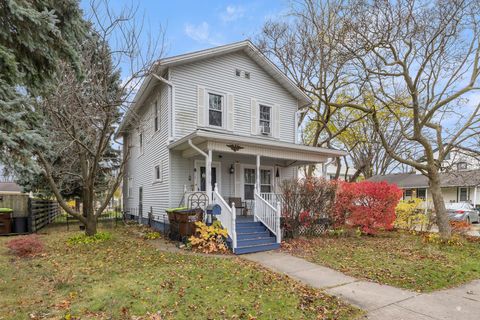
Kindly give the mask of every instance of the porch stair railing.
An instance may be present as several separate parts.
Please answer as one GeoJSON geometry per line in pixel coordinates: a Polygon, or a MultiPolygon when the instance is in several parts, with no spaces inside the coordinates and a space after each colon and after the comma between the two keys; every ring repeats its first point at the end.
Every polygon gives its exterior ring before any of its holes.
{"type": "Polygon", "coordinates": [[[262,198],[266,200],[269,204],[275,208],[279,207],[278,206],[282,207],[283,197],[282,199],[282,194],[274,193],[269,193],[261,192],[260,194],[262,198]]]}
{"type": "Polygon", "coordinates": [[[257,190],[256,187],[254,193],[255,204],[254,213],[254,217],[255,221],[259,221],[263,223],[276,237],[276,242],[281,243],[280,217],[280,203],[278,200],[276,203],[276,207],[269,203],[257,190]]]}
{"type": "Polygon", "coordinates": [[[212,203],[218,204],[221,208],[221,214],[217,218],[221,223],[223,227],[227,230],[229,236],[232,241],[232,248],[234,252],[237,247],[236,222],[236,210],[233,202],[230,207],[228,204],[220,194],[218,188],[217,183],[215,183],[214,190],[212,196],[212,203]]]}

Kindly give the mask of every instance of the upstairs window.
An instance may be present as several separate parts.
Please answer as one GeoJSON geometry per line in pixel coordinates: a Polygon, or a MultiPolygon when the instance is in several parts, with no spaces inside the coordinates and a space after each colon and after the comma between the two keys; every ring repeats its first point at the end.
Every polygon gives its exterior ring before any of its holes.
{"type": "Polygon", "coordinates": [[[159,120],[158,109],[158,105],[157,101],[155,101],[154,110],[154,130],[156,133],[159,129],[159,120]]]}
{"type": "Polygon", "coordinates": [[[457,164],[457,170],[466,170],[467,168],[467,163],[465,162],[460,162],[458,163],[457,164]]]}
{"type": "Polygon", "coordinates": [[[209,125],[211,126],[222,127],[223,125],[222,121],[223,117],[223,107],[224,97],[221,95],[210,93],[209,94],[209,125]]]}
{"type": "Polygon", "coordinates": [[[260,129],[260,133],[264,135],[270,135],[271,133],[271,107],[263,105],[260,105],[259,121],[260,129]]]}

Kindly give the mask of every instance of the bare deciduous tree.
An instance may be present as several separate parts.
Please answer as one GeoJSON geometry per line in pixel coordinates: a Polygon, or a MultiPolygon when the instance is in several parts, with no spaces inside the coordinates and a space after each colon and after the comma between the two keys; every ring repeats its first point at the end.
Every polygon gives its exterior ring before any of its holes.
{"type": "Polygon", "coordinates": [[[403,0],[391,1],[384,0],[371,2],[359,1],[350,1],[348,8],[349,22],[348,35],[336,40],[353,56],[349,63],[354,71],[349,73],[344,87],[352,98],[340,103],[323,99],[324,103],[333,107],[361,110],[367,114],[388,155],[398,162],[412,166],[428,178],[440,233],[443,238],[450,237],[451,231],[440,186],[440,167],[447,154],[456,146],[469,143],[479,134],[480,120],[478,99],[471,104],[468,99],[472,93],[479,93],[480,59],[479,1],[423,1],[403,0]],[[387,112],[396,122],[403,138],[411,142],[412,148],[423,151],[425,161],[419,161],[417,157],[401,154],[395,150],[388,139],[388,130],[382,127],[380,113],[387,112]],[[362,98],[362,94],[366,89],[373,94],[374,104],[370,107],[362,98]],[[437,148],[438,156],[434,155],[437,148]]]}
{"type": "Polygon", "coordinates": [[[107,206],[121,181],[129,150],[121,157],[119,152],[114,149],[114,136],[115,130],[122,117],[122,108],[127,106],[136,90],[139,80],[149,74],[154,58],[159,58],[163,53],[163,30],[159,31],[161,46],[157,42],[150,46],[143,41],[142,24],[136,20],[136,10],[127,8],[119,14],[114,14],[110,9],[107,2],[97,3],[91,3],[92,23],[89,34],[80,48],[81,64],[83,77],[79,80],[70,63],[62,63],[59,68],[57,85],[53,92],[39,101],[37,109],[43,116],[44,120],[43,136],[52,142],[50,150],[36,149],[34,153],[51,190],[64,210],[69,214],[79,219],[86,227],[86,235],[95,235],[97,228],[97,219],[107,206]],[[80,187],[83,206],[83,213],[69,207],[64,197],[65,191],[73,185],[80,187]],[[120,66],[125,67],[123,79],[120,74],[120,66]]]}

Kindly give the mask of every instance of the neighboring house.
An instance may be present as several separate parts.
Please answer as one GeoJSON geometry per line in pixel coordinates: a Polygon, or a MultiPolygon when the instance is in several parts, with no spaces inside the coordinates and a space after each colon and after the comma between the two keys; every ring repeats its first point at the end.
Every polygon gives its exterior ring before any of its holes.
{"type": "Polygon", "coordinates": [[[14,182],[4,182],[0,181],[0,194],[22,194],[23,192],[21,186],[20,186],[14,182]]]}
{"type": "MultiPolygon", "coordinates": [[[[480,208],[480,170],[464,170],[462,171],[453,171],[440,173],[441,185],[442,194],[446,203],[451,202],[471,202],[475,207],[480,208]]],[[[373,181],[384,181],[395,184],[403,190],[403,199],[407,200],[413,198],[420,198],[426,201],[429,208],[433,207],[431,197],[429,193],[428,179],[424,175],[412,173],[398,173],[400,174],[378,175],[373,177],[368,180],[373,181]]]]}
{"type": "MultiPolygon", "coordinates": [[[[453,148],[447,155],[442,163],[441,168],[441,172],[459,171],[480,169],[480,150],[476,150],[469,148],[459,146],[453,148]]],[[[434,152],[434,157],[438,159],[438,148],[434,152]]]]}
{"type": "MultiPolygon", "coordinates": [[[[327,164],[323,163],[325,164],[320,164],[316,165],[312,176],[319,177],[323,177],[327,180],[334,180],[336,175],[337,168],[335,164],[327,164]]],[[[356,169],[351,167],[346,167],[343,163],[340,169],[340,174],[338,179],[348,181],[352,178],[356,171],[356,169]]],[[[299,175],[300,179],[305,177],[305,170],[301,170],[299,175]]]]}
{"type": "Polygon", "coordinates": [[[119,129],[119,134],[124,138],[124,153],[129,156],[124,181],[124,210],[146,219],[151,211],[154,220],[161,220],[160,214],[167,208],[185,204],[192,192],[200,192],[206,195],[209,202],[219,204],[223,212],[218,218],[227,230],[235,253],[259,251],[278,247],[280,240],[279,212],[275,194],[279,192],[280,181],[297,176],[297,168],[304,165],[322,163],[331,158],[345,155],[343,151],[305,146],[297,143],[298,119],[298,110],[310,104],[311,100],[248,40],[237,43],[158,60],[152,74],[145,79],[131,107],[119,129]],[[248,213],[256,218],[237,221],[235,216],[247,211],[231,207],[233,201],[249,208],[248,213]]]}

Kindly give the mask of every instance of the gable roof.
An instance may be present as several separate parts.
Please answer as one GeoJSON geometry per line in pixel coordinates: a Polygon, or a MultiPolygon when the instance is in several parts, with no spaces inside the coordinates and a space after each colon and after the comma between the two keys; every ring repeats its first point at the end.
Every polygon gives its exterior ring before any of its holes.
{"type": "MultiPolygon", "coordinates": [[[[178,55],[157,60],[154,64],[152,73],[159,75],[163,74],[168,68],[212,58],[231,53],[243,51],[284,88],[299,101],[299,108],[306,106],[312,103],[311,97],[309,97],[269,59],[249,40],[237,42],[208,49],[178,55]]],[[[151,83],[154,78],[150,73],[144,80],[122,122],[116,133],[123,131],[129,119],[129,114],[139,108],[149,90],[152,88],[151,83]]]]}
{"type": "Polygon", "coordinates": [[[10,193],[8,192],[20,193],[22,192],[22,188],[17,184],[13,182],[0,182],[0,194],[1,192],[5,192],[10,193]]]}
{"type": "MultiPolygon", "coordinates": [[[[369,181],[385,181],[396,185],[401,188],[429,188],[428,178],[421,174],[409,173],[398,173],[400,174],[377,175],[370,178],[369,181]]],[[[457,187],[480,186],[480,170],[466,170],[464,171],[455,171],[443,173],[440,173],[440,181],[441,187],[457,187]]]]}

